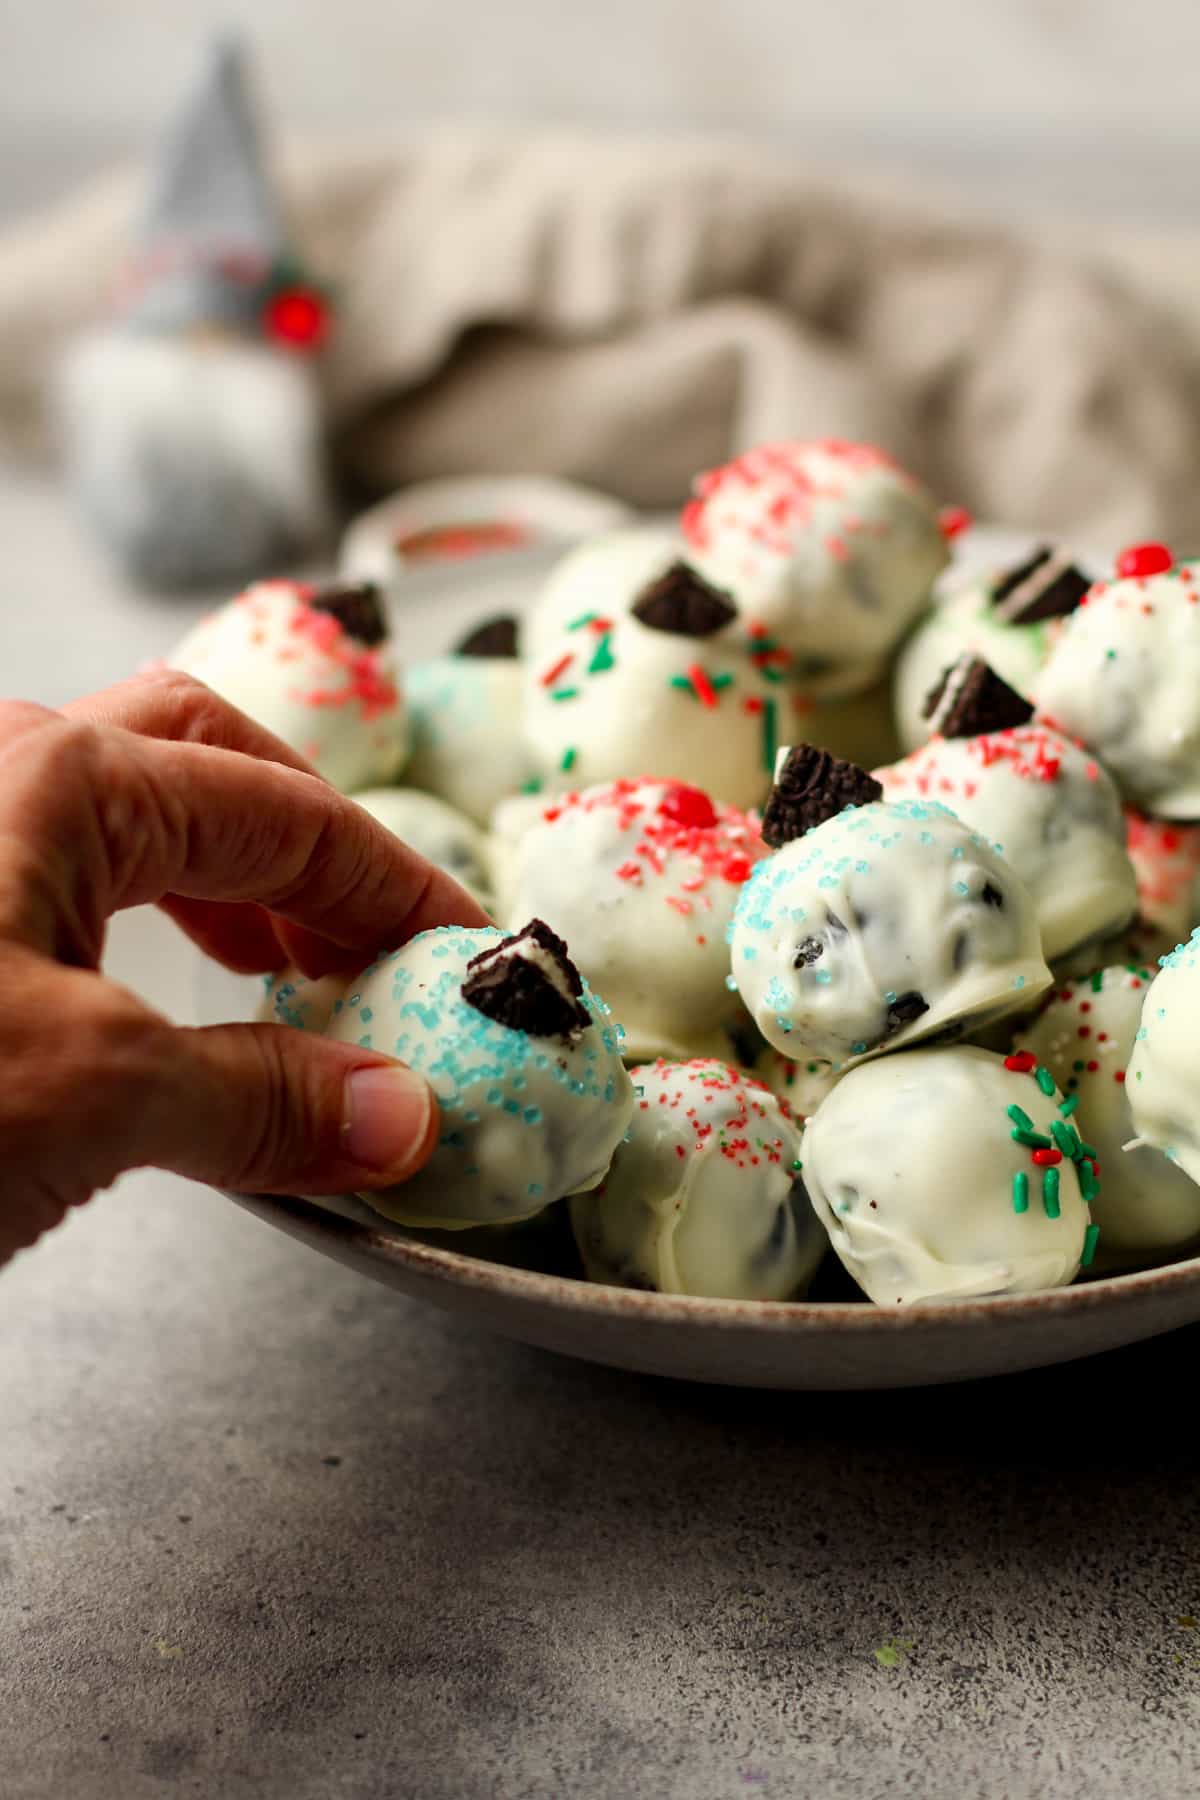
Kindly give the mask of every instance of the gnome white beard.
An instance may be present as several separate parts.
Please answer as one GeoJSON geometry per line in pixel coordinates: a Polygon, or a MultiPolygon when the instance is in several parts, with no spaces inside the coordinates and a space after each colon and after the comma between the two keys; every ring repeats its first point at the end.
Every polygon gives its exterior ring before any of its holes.
{"type": "Polygon", "coordinates": [[[269,570],[313,544],[327,527],[329,515],[316,384],[311,369],[301,357],[225,335],[181,336],[111,330],[94,332],[76,343],[63,361],[58,388],[59,414],[69,472],[83,506],[114,552],[141,581],[160,586],[235,583],[269,570]]]}

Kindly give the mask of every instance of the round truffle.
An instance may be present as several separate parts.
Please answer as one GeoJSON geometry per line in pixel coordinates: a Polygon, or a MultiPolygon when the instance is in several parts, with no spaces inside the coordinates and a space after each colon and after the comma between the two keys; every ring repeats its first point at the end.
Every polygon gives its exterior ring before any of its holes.
{"type": "Polygon", "coordinates": [[[839,1259],[864,1292],[879,1306],[1036,1291],[1069,1284],[1097,1242],[1084,1193],[1096,1186],[1053,1082],[1030,1058],[1003,1059],[979,1048],[955,1046],[922,1049],[860,1066],[846,1073],[806,1127],[801,1152],[805,1185],[839,1259]],[[1072,1152],[1058,1148],[1055,1128],[1072,1152]]]}
{"type": "Polygon", "coordinates": [[[1200,926],[1162,961],[1162,967],[1146,992],[1126,1077],[1126,1087],[1137,1143],[1154,1147],[1198,1184],[1200,1178],[1200,1032],[1200,926]]]}
{"type": "Polygon", "coordinates": [[[764,848],[755,822],[735,809],[717,806],[700,790],[677,783],[629,780],[572,793],[544,809],[541,820],[513,847],[508,878],[513,890],[511,917],[540,916],[566,939],[582,973],[604,993],[625,1030],[627,1055],[640,1061],[662,1053],[681,1058],[727,1051],[721,1028],[742,1016],[739,999],[727,986],[728,963],[725,936],[740,888],[764,848]]]}
{"type": "Polygon", "coordinates": [[[495,806],[534,779],[533,763],[523,745],[521,729],[522,670],[514,658],[457,653],[413,664],[405,678],[412,732],[412,749],[405,780],[445,801],[479,825],[486,825],[495,806]]]}
{"type": "Polygon", "coordinates": [[[1103,1183],[1092,1203],[1093,1218],[1100,1229],[1100,1258],[1105,1265],[1140,1260],[1181,1248],[1200,1236],[1200,1187],[1149,1143],[1126,1151],[1138,1134],[1132,1116],[1126,1069],[1134,1049],[1144,1003],[1153,977],[1149,970],[1133,966],[1113,966],[1095,971],[1086,980],[1060,985],[1035,1021],[1015,1041],[1047,1068],[1066,1096],[1072,1123],[1097,1155],[1103,1183]]]}
{"type": "Polygon", "coordinates": [[[793,653],[802,686],[821,681],[827,689],[863,687],[928,600],[933,583],[949,558],[937,508],[922,486],[879,449],[836,439],[765,444],[696,479],[694,499],[684,508],[681,525],[689,557],[704,577],[735,592],[747,621],[760,623],[793,653]]]}
{"type": "Polygon", "coordinates": [[[1151,814],[1172,819],[1200,818],[1200,562],[1178,562],[1162,572],[1096,583],[1071,617],[1038,680],[1035,697],[1040,714],[1096,751],[1130,803],[1151,814]]]}
{"type": "Polygon", "coordinates": [[[424,1076],[434,1089],[441,1111],[441,1135],[430,1162],[404,1185],[361,1195],[376,1210],[408,1226],[447,1229],[508,1223],[534,1216],[552,1202],[600,1182],[632,1116],[633,1092],[621,1059],[620,1036],[606,1006],[579,977],[556,936],[537,923],[511,938],[495,930],[446,927],[425,932],[364,970],[334,1005],[327,1036],[396,1057],[424,1076]]]}
{"type": "Polygon", "coordinates": [[[1138,907],[1136,877],[1125,847],[1125,825],[1117,790],[1095,757],[1059,733],[1036,725],[962,738],[934,738],[899,763],[876,771],[887,800],[937,799],[996,846],[1025,885],[1033,899],[1045,955],[1051,962],[1124,929],[1138,907]]]}
{"type": "Polygon", "coordinates": [[[798,1295],[807,1285],[827,1245],[798,1176],[799,1127],[788,1107],[752,1078],[716,1060],[695,1060],[682,1063],[657,1062],[630,1070],[636,1098],[630,1127],[601,1186],[570,1201],[571,1222],[586,1272],[592,1281],[659,1292],[745,1300],[779,1301],[798,1295]]]}
{"type": "Polygon", "coordinates": [[[168,660],[172,666],[198,678],[306,758],[334,786],[347,792],[392,780],[399,775],[408,753],[408,724],[386,622],[371,589],[363,587],[319,588],[300,582],[274,581],[257,583],[204,620],[185,637],[168,660]]]}
{"type": "Polygon", "coordinates": [[[838,813],[757,865],[738,900],[731,936],[732,977],[757,1027],[772,1046],[792,1060],[824,1059],[836,1065],[936,1035],[958,1034],[1030,1004],[1052,979],[1043,959],[1034,905],[1020,878],[990,843],[937,802],[915,800],[861,805],[838,813]]]}

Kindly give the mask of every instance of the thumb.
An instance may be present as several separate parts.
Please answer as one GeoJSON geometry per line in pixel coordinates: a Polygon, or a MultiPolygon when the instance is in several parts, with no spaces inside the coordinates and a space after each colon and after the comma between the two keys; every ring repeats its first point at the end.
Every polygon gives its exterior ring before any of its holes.
{"type": "Polygon", "coordinates": [[[163,1103],[142,1114],[152,1142],[139,1145],[141,1160],[214,1185],[249,1191],[319,1194],[388,1186],[406,1180],[428,1160],[438,1139],[439,1111],[430,1084],[406,1066],[367,1051],[277,1025],[226,1025],[172,1032],[159,1087],[163,1103]]]}

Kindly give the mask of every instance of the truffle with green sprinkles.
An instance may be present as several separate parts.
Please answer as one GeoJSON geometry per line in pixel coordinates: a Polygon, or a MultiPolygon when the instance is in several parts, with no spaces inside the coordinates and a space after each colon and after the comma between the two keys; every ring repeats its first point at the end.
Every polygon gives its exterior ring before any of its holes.
{"type": "Polygon", "coordinates": [[[807,1125],[801,1150],[807,1191],[841,1261],[870,1298],[882,1306],[1034,1291],[1070,1284],[1095,1236],[1081,1181],[1082,1167],[1053,1148],[1033,1151],[1015,1139],[1014,1110],[1030,1120],[1034,1133],[1050,1146],[1060,1095],[1044,1094],[1029,1070],[974,1046],[941,1046],[878,1059],[847,1070],[807,1125]]]}
{"type": "Polygon", "coordinates": [[[787,1105],[754,1078],[718,1060],[698,1059],[680,1063],[660,1061],[631,1070],[637,1098],[630,1127],[601,1186],[570,1201],[571,1220],[585,1268],[591,1280],[657,1291],[744,1300],[778,1301],[802,1294],[828,1244],[801,1183],[798,1152],[802,1124],[787,1105]]]}
{"type": "Polygon", "coordinates": [[[450,1230],[527,1219],[555,1201],[601,1180],[632,1115],[633,1091],[621,1059],[621,1034],[603,1002],[587,987],[552,934],[534,930],[506,940],[498,930],[449,927],[426,931],[356,976],[334,1007],[325,1035],[402,1060],[430,1082],[440,1108],[439,1142],[426,1166],[403,1185],[361,1196],[384,1215],[410,1226],[450,1230]],[[528,979],[509,980],[514,960],[529,964],[528,979]]]}
{"type": "MultiPolygon", "coordinates": [[[[789,842],[757,867],[740,895],[730,937],[732,977],[761,1034],[786,1058],[822,1058],[836,1064],[898,1048],[1028,1007],[1050,983],[1031,898],[995,848],[934,800],[850,805],[789,842]]],[[[784,832],[805,822],[805,793],[800,791],[781,822],[784,832]]],[[[834,783],[834,799],[849,798],[854,789],[834,783]]],[[[825,812],[820,791],[814,796],[817,812],[825,812]]]]}
{"type": "MultiPolygon", "coordinates": [[[[1119,963],[1105,967],[1080,980],[1060,983],[1042,1011],[1017,1041],[1047,1069],[1065,1091],[1064,1113],[1100,1172],[1100,1189],[1093,1201],[1094,1218],[1100,1229],[1099,1268],[1131,1266],[1200,1242],[1200,1189],[1182,1160],[1163,1153],[1180,1132],[1194,1131],[1195,1091],[1177,1057],[1177,1042],[1192,1030],[1200,984],[1185,968],[1178,976],[1165,970],[1155,979],[1144,965],[1119,963]],[[1174,986],[1186,989],[1191,988],[1159,1018],[1158,1008],[1174,986]],[[1137,1083],[1136,1072],[1153,1066],[1156,1081],[1151,1082],[1147,1112],[1146,1082],[1137,1083]],[[1159,1061],[1159,1043],[1169,1046],[1166,1057],[1159,1061]],[[1139,1044],[1138,1032],[1144,1025],[1148,1036],[1139,1044]],[[1177,1036],[1168,1036],[1168,1026],[1177,1025],[1177,1036]],[[1166,1098],[1172,1117],[1162,1114],[1166,1098]]],[[[1174,956],[1186,964],[1190,950],[1174,956]]]]}

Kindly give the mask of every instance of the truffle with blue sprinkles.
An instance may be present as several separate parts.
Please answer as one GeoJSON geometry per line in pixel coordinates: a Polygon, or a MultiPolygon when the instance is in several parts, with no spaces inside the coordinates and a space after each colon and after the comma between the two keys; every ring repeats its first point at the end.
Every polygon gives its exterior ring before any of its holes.
{"type": "Polygon", "coordinates": [[[1134,1146],[1154,1146],[1196,1182],[1200,1183],[1200,1014],[1200,927],[1196,927],[1189,939],[1160,960],[1161,968],[1146,992],[1125,1083],[1135,1133],[1134,1146]]]}
{"type": "Polygon", "coordinates": [[[702,1059],[679,1063],[660,1061],[631,1070],[637,1099],[630,1127],[601,1186],[570,1200],[571,1221],[586,1272],[592,1281],[659,1292],[745,1300],[783,1301],[804,1292],[828,1244],[799,1177],[800,1122],[787,1105],[750,1076],[722,1062],[702,1059]]]}
{"type": "Polygon", "coordinates": [[[805,1188],[841,1262],[865,1293],[880,1306],[1028,1292],[1068,1285],[1091,1260],[1100,1235],[1088,1209],[1099,1188],[1093,1161],[1052,1078],[1031,1053],[1002,1057],[969,1046],[944,1046],[875,1061],[847,1071],[806,1127],[801,1148],[805,1188]]]}
{"type": "Polygon", "coordinates": [[[328,1037],[395,1056],[423,1075],[432,1085],[442,1114],[438,1147],[424,1168],[403,1185],[361,1196],[384,1215],[407,1226],[451,1230],[516,1222],[534,1216],[555,1201],[601,1181],[629,1124],[634,1096],[621,1056],[621,1034],[603,1002],[582,981],[557,937],[537,922],[507,939],[498,930],[445,927],[425,932],[381,958],[348,986],[327,1027],[328,1037]]]}
{"type": "MultiPolygon", "coordinates": [[[[821,820],[813,795],[795,821],[801,833],[755,867],[740,894],[730,933],[732,980],[762,1034],[773,1047],[794,1061],[815,1058],[841,1064],[938,1034],[946,1038],[1028,1006],[1050,984],[1032,899],[999,850],[934,800],[844,802],[856,790],[849,776],[841,775],[829,784],[828,815],[821,820]]],[[[807,746],[782,758],[782,782],[797,758],[807,746]]]]}

